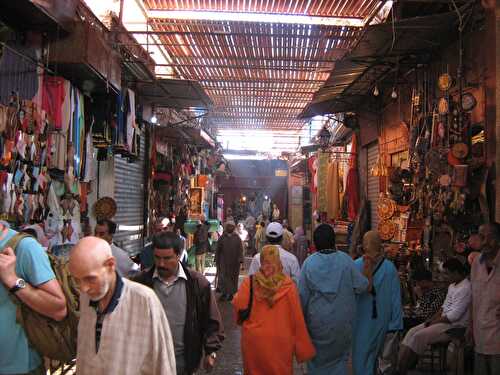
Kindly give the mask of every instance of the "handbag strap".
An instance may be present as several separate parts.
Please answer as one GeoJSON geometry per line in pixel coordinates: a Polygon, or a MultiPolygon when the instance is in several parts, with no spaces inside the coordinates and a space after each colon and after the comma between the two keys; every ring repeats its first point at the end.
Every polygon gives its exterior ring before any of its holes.
{"type": "Polygon", "coordinates": [[[253,275],[250,275],[250,294],[248,308],[248,312],[250,313],[252,309],[253,301],[253,275]]]}
{"type": "MultiPolygon", "coordinates": [[[[374,320],[378,318],[377,303],[376,296],[376,292],[375,287],[373,284],[372,288],[371,292],[370,292],[373,298],[372,301],[372,319],[374,320]]],[[[381,262],[380,260],[372,275],[375,276],[375,275],[385,261],[385,258],[382,258],[381,262]]]]}

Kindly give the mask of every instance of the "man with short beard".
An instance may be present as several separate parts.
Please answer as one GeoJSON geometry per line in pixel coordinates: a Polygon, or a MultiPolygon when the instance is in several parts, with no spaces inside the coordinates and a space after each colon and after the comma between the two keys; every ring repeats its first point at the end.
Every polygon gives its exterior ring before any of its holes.
{"type": "Polygon", "coordinates": [[[485,224],[479,228],[479,235],[481,242],[481,255],[475,258],[472,264],[471,276],[472,292],[472,317],[473,335],[475,343],[474,375],[492,375],[500,374],[500,250],[500,229],[498,223],[485,224]]]}
{"type": "Polygon", "coordinates": [[[77,356],[78,375],[107,375],[111,374],[130,375],[175,375],[175,359],[172,339],[168,322],[158,298],[150,289],[121,277],[116,271],[116,261],[112,254],[110,246],[106,241],[95,237],[85,237],[77,243],[71,252],[69,262],[69,269],[80,288],[80,319],[78,329],[77,356]]]}
{"type": "Polygon", "coordinates": [[[153,237],[154,267],[136,276],[134,280],[153,289],[160,300],[169,321],[173,339],[176,359],[177,375],[193,375],[203,363],[204,370],[209,372],[213,369],[216,359],[216,353],[221,347],[221,343],[224,338],[220,314],[209,282],[202,274],[186,267],[180,262],[181,250],[180,238],[173,232],[160,232],[153,237]]]}

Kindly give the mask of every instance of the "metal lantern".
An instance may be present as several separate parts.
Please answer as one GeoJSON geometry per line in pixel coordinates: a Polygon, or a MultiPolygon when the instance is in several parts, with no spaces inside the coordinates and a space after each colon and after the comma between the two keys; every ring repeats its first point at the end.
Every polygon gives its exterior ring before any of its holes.
{"type": "Polygon", "coordinates": [[[326,127],[323,127],[319,133],[318,136],[319,143],[321,148],[325,149],[329,146],[331,135],[329,131],[326,127]]]}

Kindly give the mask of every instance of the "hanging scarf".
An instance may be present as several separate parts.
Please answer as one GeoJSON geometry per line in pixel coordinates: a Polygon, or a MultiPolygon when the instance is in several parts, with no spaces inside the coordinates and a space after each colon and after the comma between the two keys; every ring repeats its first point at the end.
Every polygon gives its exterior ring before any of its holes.
{"type": "Polygon", "coordinates": [[[255,280],[258,286],[256,293],[257,298],[264,300],[271,307],[275,304],[275,296],[282,285],[286,277],[283,273],[283,269],[279,254],[279,247],[272,245],[267,245],[262,249],[261,256],[261,270],[255,274],[255,280]],[[274,267],[274,273],[267,277],[262,273],[262,265],[265,262],[271,263],[274,267]]]}

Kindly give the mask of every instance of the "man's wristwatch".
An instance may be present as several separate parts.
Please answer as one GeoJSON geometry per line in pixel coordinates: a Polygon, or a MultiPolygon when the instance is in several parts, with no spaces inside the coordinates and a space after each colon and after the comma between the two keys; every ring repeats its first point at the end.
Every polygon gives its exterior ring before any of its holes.
{"type": "Polygon", "coordinates": [[[213,358],[212,359],[216,360],[217,356],[216,352],[211,352],[209,356],[213,358]]]}
{"type": "Polygon", "coordinates": [[[24,289],[26,286],[26,282],[24,279],[20,278],[18,280],[17,278],[15,285],[9,289],[10,294],[11,293],[15,293],[21,289],[24,289]]]}

